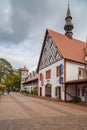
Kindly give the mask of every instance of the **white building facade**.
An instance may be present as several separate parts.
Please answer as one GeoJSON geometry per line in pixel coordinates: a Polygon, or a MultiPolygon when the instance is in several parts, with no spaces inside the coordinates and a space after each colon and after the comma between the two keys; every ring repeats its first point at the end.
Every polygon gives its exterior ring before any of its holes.
{"type": "MultiPolygon", "coordinates": [[[[81,98],[81,101],[85,101],[85,97],[84,95],[86,91],[85,84],[86,86],[86,73],[85,69],[86,65],[85,63],[79,62],[76,61],[63,58],[63,57],[59,51],[56,47],[55,43],[50,38],[49,42],[45,39],[44,47],[42,49],[41,59],[40,59],[38,67],[39,73],[38,90],[38,95],[41,96],[46,96],[63,100],[64,101],[72,101],[75,96],[77,96],[81,98]],[[51,47],[50,49],[50,44],[52,44],[53,48],[51,47]],[[54,54],[58,55],[54,58],[54,54]],[[44,51],[45,49],[46,51],[46,52],[44,51]],[[53,50],[54,48],[54,52],[53,50]],[[50,60],[51,59],[53,60],[50,60]]],[[[47,38],[47,33],[46,36],[47,38]]]]}
{"type": "Polygon", "coordinates": [[[38,86],[38,73],[37,75],[36,71],[29,72],[27,68],[25,67],[23,68],[22,69],[21,82],[21,91],[26,91],[31,93],[32,91],[36,89],[37,92],[38,86]]]}
{"type": "Polygon", "coordinates": [[[86,62],[87,56],[87,47],[85,43],[83,42],[72,38],[73,32],[72,34],[73,25],[71,21],[72,19],[70,12],[69,5],[68,7],[67,14],[65,19],[66,21],[66,23],[64,27],[65,31],[65,35],[53,31],[48,29],[46,31],[44,39],[40,56],[38,64],[37,71],[39,73],[38,90],[38,95],[41,96],[45,96],[59,99],[65,101],[71,101],[75,98],[73,97],[77,97],[81,98],[81,101],[87,101],[87,60],[86,62]]]}

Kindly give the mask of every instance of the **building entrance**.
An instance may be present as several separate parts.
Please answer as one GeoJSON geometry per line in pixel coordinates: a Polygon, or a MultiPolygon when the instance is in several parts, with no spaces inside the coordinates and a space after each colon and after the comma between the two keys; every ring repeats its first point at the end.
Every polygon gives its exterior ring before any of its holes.
{"type": "Polygon", "coordinates": [[[45,87],[45,96],[50,97],[51,97],[51,84],[47,84],[45,87]]]}

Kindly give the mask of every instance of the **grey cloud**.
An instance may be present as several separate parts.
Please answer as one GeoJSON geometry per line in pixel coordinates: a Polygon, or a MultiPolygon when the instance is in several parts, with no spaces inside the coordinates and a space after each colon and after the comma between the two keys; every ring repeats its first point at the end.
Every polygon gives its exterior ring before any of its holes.
{"type": "Polygon", "coordinates": [[[13,43],[16,43],[21,42],[29,37],[29,34],[32,33],[32,32],[37,30],[39,26],[41,26],[48,15],[48,7],[47,0],[44,1],[44,2],[40,0],[31,0],[33,1],[29,0],[10,0],[11,9],[12,13],[10,17],[10,25],[9,30],[5,31],[7,30],[2,29],[2,33],[0,30],[0,40],[5,40],[6,42],[9,41],[13,43]]]}
{"type": "Polygon", "coordinates": [[[47,16],[46,12],[47,13],[46,9],[47,11],[47,2],[43,2],[40,0],[36,1],[36,0],[29,1],[31,0],[18,0],[20,1],[16,0],[15,1],[13,0],[11,2],[11,4],[13,12],[11,19],[12,24],[12,28],[13,32],[11,36],[11,40],[17,42],[23,41],[24,39],[28,38],[29,34],[33,31],[35,31],[36,28],[42,24],[44,23],[42,22],[45,15],[46,16],[47,16]]]}
{"type": "MultiPolygon", "coordinates": [[[[67,4],[65,0],[57,1],[59,0],[43,0],[45,1],[39,0],[9,0],[10,2],[11,10],[11,14],[9,15],[9,19],[8,23],[5,23],[5,20],[4,20],[2,15],[0,15],[2,20],[3,26],[4,27],[0,26],[0,40],[3,41],[13,43],[15,44],[23,42],[26,39],[30,38],[31,34],[32,36],[33,34],[32,40],[33,38],[34,44],[36,39],[37,39],[37,43],[39,42],[42,36],[41,34],[44,33],[44,32],[46,28],[51,28],[57,31],[65,33],[64,32],[63,27],[65,23],[64,19],[66,14],[67,6],[67,4]],[[34,36],[35,33],[36,36],[34,36]]],[[[77,1],[70,1],[71,5],[71,15],[73,11],[74,17],[75,15],[76,14],[80,17],[79,15],[83,13],[83,11],[80,10],[80,12],[78,11],[79,9],[78,2],[81,8],[87,8],[85,6],[86,0],[82,1],[83,0],[77,0],[77,1]],[[72,9],[75,8],[75,11],[72,9]],[[76,4],[75,2],[76,2],[78,3],[76,4]],[[82,7],[81,6],[82,4],[82,7]]],[[[84,17],[86,17],[86,13],[84,13],[83,16],[84,17]]],[[[79,25],[80,23],[81,25],[82,21],[79,21],[79,25]]],[[[79,19],[81,20],[82,19],[82,15],[79,19]]],[[[85,24],[87,20],[86,20],[84,24],[85,26],[85,24]]],[[[0,24],[1,26],[1,22],[0,20],[0,24]]]]}

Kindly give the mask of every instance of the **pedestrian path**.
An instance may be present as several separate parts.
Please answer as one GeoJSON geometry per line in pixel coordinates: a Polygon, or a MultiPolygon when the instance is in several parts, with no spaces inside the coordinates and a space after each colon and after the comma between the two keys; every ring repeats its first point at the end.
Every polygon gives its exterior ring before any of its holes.
{"type": "Polygon", "coordinates": [[[12,93],[11,91],[11,93],[7,95],[1,96],[0,101],[0,130],[86,130],[87,128],[87,108],[71,104],[60,102],[54,102],[46,100],[44,100],[32,97],[28,97],[21,95],[18,93],[12,93]]]}

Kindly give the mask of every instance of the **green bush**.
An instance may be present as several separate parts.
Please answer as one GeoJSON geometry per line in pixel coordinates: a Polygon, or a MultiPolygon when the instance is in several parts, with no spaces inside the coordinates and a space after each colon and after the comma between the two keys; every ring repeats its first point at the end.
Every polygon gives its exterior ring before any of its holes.
{"type": "Polygon", "coordinates": [[[26,91],[26,94],[29,94],[29,91],[26,91]]]}
{"type": "Polygon", "coordinates": [[[30,94],[29,91],[23,90],[19,93],[24,94],[30,94]]]}
{"type": "Polygon", "coordinates": [[[73,100],[74,104],[75,103],[81,102],[81,98],[76,96],[75,96],[73,100]]]}

